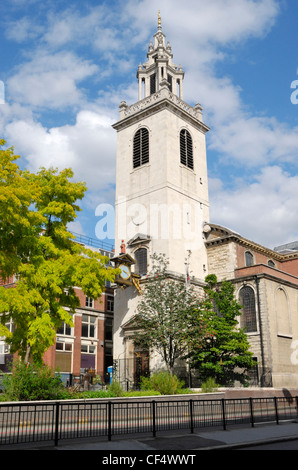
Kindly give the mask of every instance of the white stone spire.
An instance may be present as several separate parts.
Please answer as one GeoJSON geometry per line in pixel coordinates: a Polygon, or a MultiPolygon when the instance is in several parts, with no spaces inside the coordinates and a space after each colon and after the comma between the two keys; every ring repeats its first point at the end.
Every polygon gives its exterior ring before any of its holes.
{"type": "Polygon", "coordinates": [[[183,86],[184,72],[180,65],[179,69],[172,61],[173,56],[171,46],[168,40],[166,45],[166,37],[162,30],[160,11],[158,13],[158,26],[157,31],[154,36],[154,44],[151,40],[150,42],[147,55],[148,61],[142,65],[140,64],[137,71],[137,76],[139,83],[139,101],[159,91],[162,86],[167,86],[172,93],[183,99],[183,86]]]}

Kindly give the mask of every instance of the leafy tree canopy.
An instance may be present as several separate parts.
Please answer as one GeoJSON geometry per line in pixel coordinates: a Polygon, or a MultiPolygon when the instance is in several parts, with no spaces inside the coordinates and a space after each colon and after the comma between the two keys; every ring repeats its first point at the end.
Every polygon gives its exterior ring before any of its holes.
{"type": "Polygon", "coordinates": [[[113,281],[117,270],[107,266],[107,258],[74,242],[74,237],[67,229],[67,225],[75,219],[80,208],[77,202],[83,199],[86,188],[85,183],[72,181],[73,173],[71,169],[62,170],[41,168],[36,174],[21,170],[16,162],[20,157],[15,155],[12,148],[4,149],[5,141],[1,139],[0,144],[0,267],[2,280],[15,274],[17,281],[13,288],[0,287],[0,312],[1,316],[0,335],[5,336],[6,342],[10,344],[12,353],[18,351],[21,357],[27,362],[30,353],[35,362],[41,362],[43,354],[55,341],[56,329],[64,322],[72,326],[72,314],[80,303],[74,291],[74,286],[80,287],[87,296],[98,299],[104,289],[106,280],[113,281]],[[15,330],[10,332],[6,325],[11,319],[15,330]]]}
{"type": "Polygon", "coordinates": [[[234,297],[234,287],[231,282],[225,281],[218,284],[216,276],[212,274],[206,277],[207,285],[205,289],[205,298],[210,308],[205,310],[204,317],[209,335],[206,335],[203,342],[197,347],[191,347],[188,356],[193,367],[199,370],[201,379],[205,380],[211,377],[215,379],[218,384],[223,385],[228,385],[236,380],[240,381],[240,383],[245,384],[248,378],[247,371],[256,365],[251,351],[247,335],[243,329],[239,328],[238,320],[241,314],[241,306],[234,297]]]}
{"type": "Polygon", "coordinates": [[[184,280],[173,278],[168,271],[168,261],[163,254],[153,254],[151,258],[152,262],[152,267],[142,291],[142,296],[133,322],[135,330],[134,340],[137,345],[145,350],[154,349],[161,355],[168,369],[172,374],[177,360],[183,357],[188,350],[190,341],[199,345],[206,333],[202,312],[204,308],[202,300],[193,287],[188,287],[184,280]]]}

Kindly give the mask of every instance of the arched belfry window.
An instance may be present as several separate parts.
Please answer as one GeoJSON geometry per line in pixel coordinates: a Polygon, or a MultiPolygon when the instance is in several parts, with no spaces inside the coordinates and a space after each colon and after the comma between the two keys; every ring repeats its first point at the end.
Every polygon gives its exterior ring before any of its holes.
{"type": "Polygon", "coordinates": [[[194,167],[193,158],[193,145],[192,138],[190,134],[186,129],[182,129],[180,133],[180,163],[184,165],[191,169],[195,168],[194,167]]]}
{"type": "Polygon", "coordinates": [[[149,133],[148,129],[144,128],[140,128],[136,133],[133,140],[133,168],[136,168],[144,164],[149,162],[149,133]]]}
{"type": "Polygon", "coordinates": [[[147,249],[145,248],[140,248],[136,250],[134,254],[134,257],[136,261],[136,273],[142,276],[143,274],[144,276],[147,272],[147,249]]]}
{"type": "Polygon", "coordinates": [[[256,332],[257,330],[256,306],[255,301],[255,294],[252,288],[248,286],[245,286],[241,288],[239,296],[239,301],[242,306],[242,313],[240,321],[241,328],[245,328],[245,332],[256,332]]]}
{"type": "Polygon", "coordinates": [[[150,93],[151,95],[155,93],[156,93],[156,75],[154,72],[150,77],[150,93]]]}

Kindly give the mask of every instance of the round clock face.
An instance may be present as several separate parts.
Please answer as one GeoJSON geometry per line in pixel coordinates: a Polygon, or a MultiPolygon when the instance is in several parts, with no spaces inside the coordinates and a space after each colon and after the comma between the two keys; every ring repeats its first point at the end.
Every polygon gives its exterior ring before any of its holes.
{"type": "Polygon", "coordinates": [[[120,265],[121,273],[120,275],[122,279],[126,280],[127,279],[130,277],[130,270],[128,266],[124,265],[120,265]]]}

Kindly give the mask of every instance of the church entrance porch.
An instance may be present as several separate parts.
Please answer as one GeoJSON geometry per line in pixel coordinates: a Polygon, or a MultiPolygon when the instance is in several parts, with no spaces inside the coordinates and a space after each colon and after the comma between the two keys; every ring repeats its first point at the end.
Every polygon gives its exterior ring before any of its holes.
{"type": "Polygon", "coordinates": [[[113,369],[113,379],[120,382],[123,390],[140,389],[141,377],[146,377],[150,375],[149,362],[149,355],[147,352],[143,352],[135,351],[133,357],[114,360],[113,369]]]}

